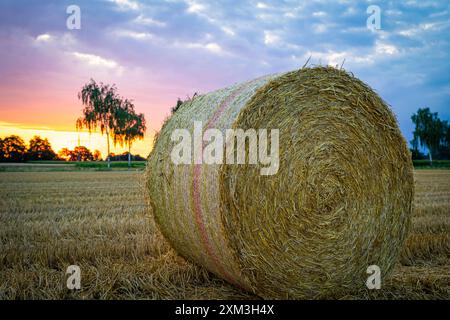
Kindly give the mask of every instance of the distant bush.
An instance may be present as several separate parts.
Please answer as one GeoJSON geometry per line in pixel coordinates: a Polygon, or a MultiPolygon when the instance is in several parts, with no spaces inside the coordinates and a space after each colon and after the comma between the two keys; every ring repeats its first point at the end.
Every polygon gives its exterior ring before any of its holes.
{"type": "Polygon", "coordinates": [[[416,149],[410,149],[412,157],[412,160],[423,160],[427,159],[427,156],[423,153],[416,149]]]}
{"type": "Polygon", "coordinates": [[[433,160],[432,165],[430,165],[430,161],[428,160],[413,160],[413,164],[415,168],[441,168],[446,169],[446,168],[450,169],[450,160],[433,160]]]}
{"type": "MultiPolygon", "coordinates": [[[[128,152],[125,152],[119,155],[116,155],[112,153],[110,157],[111,161],[128,161],[128,152]]],[[[132,155],[131,153],[131,161],[145,161],[147,160],[138,154],[136,155],[132,155]]]]}

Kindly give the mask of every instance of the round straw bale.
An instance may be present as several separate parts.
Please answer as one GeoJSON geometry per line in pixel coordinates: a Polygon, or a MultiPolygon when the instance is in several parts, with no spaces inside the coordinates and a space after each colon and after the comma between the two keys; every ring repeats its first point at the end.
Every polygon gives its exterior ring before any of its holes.
{"type": "Polygon", "coordinates": [[[347,72],[329,67],[314,67],[281,74],[267,76],[196,97],[184,103],[162,127],[148,161],[147,172],[147,192],[154,217],[162,233],[182,256],[201,265],[231,283],[265,298],[313,298],[330,297],[339,291],[365,288],[369,265],[378,265],[383,279],[392,269],[409,229],[413,195],[412,160],[394,116],[387,105],[371,88],[347,72]],[[176,129],[194,130],[194,121],[201,121],[204,129],[215,128],[224,132],[229,128],[279,130],[279,169],[275,175],[260,175],[261,164],[174,164],[170,155],[177,142],[172,141],[171,134],[176,129]]]}

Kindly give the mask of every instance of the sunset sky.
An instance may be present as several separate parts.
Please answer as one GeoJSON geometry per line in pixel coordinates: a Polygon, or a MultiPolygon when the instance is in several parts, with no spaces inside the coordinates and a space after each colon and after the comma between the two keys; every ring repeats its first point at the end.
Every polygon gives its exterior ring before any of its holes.
{"type": "MultiPolygon", "coordinates": [[[[27,140],[35,134],[48,137],[56,152],[63,147],[73,148],[80,141],[92,150],[98,149],[106,156],[106,139],[98,134],[76,133],[74,120],[81,115],[82,106],[77,97],[77,92],[89,79],[117,85],[120,95],[133,100],[137,111],[145,114],[148,126],[146,140],[137,143],[131,152],[146,156],[151,148],[151,138],[178,99],[206,92],[266,74],[290,70],[301,67],[311,55],[311,63],[339,65],[345,60],[344,67],[375,89],[392,107],[397,116],[403,134],[410,141],[413,127],[409,116],[420,107],[429,107],[444,119],[450,119],[450,5],[448,1],[407,0],[403,1],[328,1],[318,0],[296,1],[224,1],[173,0],[159,1],[106,0],[38,1],[2,0],[0,4],[0,137],[16,133],[27,140]],[[66,8],[73,3],[81,8],[81,30],[69,30],[66,26],[66,8]],[[381,10],[381,30],[371,31],[366,26],[367,6],[377,4],[381,10]]],[[[124,150],[112,148],[115,154],[124,150]]]]}

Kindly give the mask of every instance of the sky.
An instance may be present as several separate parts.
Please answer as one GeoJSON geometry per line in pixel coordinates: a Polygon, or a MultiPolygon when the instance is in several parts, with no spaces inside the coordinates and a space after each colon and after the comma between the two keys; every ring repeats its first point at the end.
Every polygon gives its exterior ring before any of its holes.
{"type": "MultiPolygon", "coordinates": [[[[428,107],[443,119],[450,119],[450,2],[421,0],[391,1],[310,0],[306,1],[224,1],[176,0],[154,1],[120,0],[44,0],[40,1],[2,0],[0,4],[0,137],[15,133],[29,140],[35,133],[48,138],[56,151],[64,147],[74,148],[79,142],[93,150],[98,149],[106,156],[106,138],[97,133],[76,132],[75,123],[83,108],[76,94],[90,79],[116,85],[120,95],[133,100],[137,111],[144,113],[147,121],[146,139],[133,145],[132,152],[146,156],[151,149],[153,136],[178,98],[184,99],[196,93],[204,93],[263,75],[301,68],[310,57],[310,64],[342,65],[373,88],[392,108],[397,117],[402,132],[408,141],[412,138],[413,125],[409,117],[420,107],[428,107]],[[70,15],[66,11],[71,4],[80,7],[80,29],[69,29],[66,22],[70,15]],[[368,28],[367,21],[373,12],[367,8],[375,4],[380,10],[380,29],[368,28]]],[[[111,149],[116,153],[123,152],[121,147],[111,149]]]]}

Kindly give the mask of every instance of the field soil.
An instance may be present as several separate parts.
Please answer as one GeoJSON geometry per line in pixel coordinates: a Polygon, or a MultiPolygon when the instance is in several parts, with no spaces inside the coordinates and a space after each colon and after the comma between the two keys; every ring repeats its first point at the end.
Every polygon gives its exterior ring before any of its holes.
{"type": "MultiPolygon", "coordinates": [[[[204,269],[184,260],[173,251],[157,230],[147,207],[142,186],[143,171],[115,171],[99,172],[87,171],[63,172],[0,172],[0,299],[221,299],[257,299],[257,297],[237,289],[211,274],[204,269]],[[67,290],[67,268],[71,265],[79,265],[81,272],[81,290],[67,290]]],[[[390,277],[382,280],[382,289],[373,291],[347,292],[343,290],[330,298],[353,299],[450,299],[450,170],[436,170],[419,170],[415,172],[416,190],[412,228],[399,262],[390,277]]]]}

